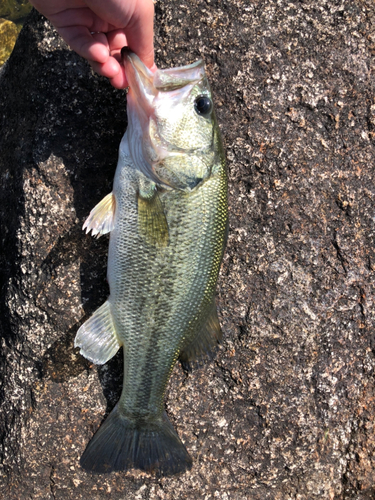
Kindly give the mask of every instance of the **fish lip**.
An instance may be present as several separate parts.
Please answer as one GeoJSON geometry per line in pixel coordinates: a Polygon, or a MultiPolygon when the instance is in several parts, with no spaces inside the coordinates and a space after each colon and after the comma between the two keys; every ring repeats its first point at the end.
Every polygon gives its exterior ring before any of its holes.
{"type": "Polygon", "coordinates": [[[174,68],[158,69],[154,72],[147,68],[137,55],[126,46],[121,49],[121,58],[130,87],[136,83],[133,78],[132,83],[132,76],[136,73],[138,85],[142,81],[144,87],[146,84],[148,92],[155,97],[158,92],[172,91],[180,89],[186,86],[199,83],[205,76],[205,68],[204,61],[200,59],[188,65],[178,67],[174,68]]]}
{"type": "Polygon", "coordinates": [[[188,65],[172,68],[167,68],[162,70],[158,70],[154,75],[154,85],[156,89],[162,92],[168,92],[180,89],[188,85],[194,85],[200,82],[205,76],[205,67],[203,59],[200,59],[188,65]]]}
{"type": "Polygon", "coordinates": [[[132,52],[129,48],[128,46],[123,46],[121,50],[121,59],[124,64],[124,59],[128,56],[132,54],[132,52]]]}
{"type": "Polygon", "coordinates": [[[148,69],[136,54],[131,51],[128,47],[123,47],[121,50],[121,56],[125,71],[126,76],[131,90],[136,96],[137,108],[141,110],[144,114],[144,119],[148,119],[153,113],[153,101],[157,93],[157,91],[153,83],[154,74],[148,69]]]}
{"type": "MultiPolygon", "coordinates": [[[[121,61],[125,68],[125,73],[129,67],[129,63],[132,65],[135,71],[151,81],[152,81],[154,77],[154,73],[144,64],[138,56],[127,47],[126,46],[121,49],[121,61]]],[[[156,72],[158,71],[160,70],[156,70],[156,72]]]]}

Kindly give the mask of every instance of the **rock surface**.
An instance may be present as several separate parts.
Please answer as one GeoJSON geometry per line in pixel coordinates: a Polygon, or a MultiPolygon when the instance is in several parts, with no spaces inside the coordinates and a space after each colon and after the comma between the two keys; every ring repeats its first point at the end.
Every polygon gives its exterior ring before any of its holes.
{"type": "Polygon", "coordinates": [[[218,304],[225,337],[215,361],[187,375],[176,365],[166,399],[167,412],[195,461],[191,471],[179,477],[158,479],[138,471],[96,477],[80,470],[78,460],[92,434],[119,397],[122,371],[120,355],[100,369],[87,363],[72,347],[77,327],[105,300],[108,291],[105,279],[107,240],[95,240],[81,233],[81,224],[91,209],[111,188],[119,142],[126,126],[125,94],[91,73],[88,64],[67,48],[48,24],[34,11],[23,29],[13,53],[0,74],[0,132],[1,295],[0,424],[1,464],[0,493],[5,499],[139,499],[364,500],[375,498],[374,359],[375,184],[374,11],[371,0],[326,0],[292,2],[284,0],[192,0],[188,2],[167,0],[156,4],[156,60],[160,67],[171,67],[204,57],[216,97],[218,116],[227,145],[230,179],[230,236],[219,282],[218,304]]]}

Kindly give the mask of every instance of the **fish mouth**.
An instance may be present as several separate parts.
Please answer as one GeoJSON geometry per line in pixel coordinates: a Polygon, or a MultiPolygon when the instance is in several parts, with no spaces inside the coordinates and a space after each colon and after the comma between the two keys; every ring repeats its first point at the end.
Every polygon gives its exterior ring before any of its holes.
{"type": "MultiPolygon", "coordinates": [[[[129,86],[127,99],[128,123],[129,141],[129,148],[134,163],[140,171],[155,183],[168,188],[180,188],[176,185],[172,185],[164,178],[160,178],[157,174],[157,165],[168,157],[191,154],[192,150],[187,152],[170,144],[159,134],[156,142],[154,130],[157,119],[155,114],[156,100],[164,93],[169,93],[167,97],[177,101],[190,92],[192,87],[205,78],[205,71],[203,59],[188,65],[174,68],[158,69],[153,72],[145,66],[138,56],[127,47],[122,47],[121,56],[129,86]]],[[[188,188],[193,188],[192,183],[189,184],[188,188]]]]}
{"type": "Polygon", "coordinates": [[[134,89],[138,96],[144,95],[146,98],[155,97],[158,91],[168,91],[177,90],[189,85],[194,84],[202,80],[205,76],[204,61],[201,59],[191,64],[174,68],[158,69],[154,72],[150,71],[139,58],[136,54],[131,51],[128,47],[123,47],[121,51],[122,63],[124,64],[126,76],[128,80],[130,88],[134,89]]]}
{"type": "Polygon", "coordinates": [[[149,70],[139,58],[138,56],[131,51],[127,47],[123,47],[121,51],[122,62],[123,62],[127,79],[130,87],[129,92],[130,96],[134,95],[136,103],[136,108],[140,119],[141,125],[145,126],[145,120],[148,122],[149,117],[153,114],[152,105],[157,92],[153,82],[154,78],[154,74],[149,70]]]}

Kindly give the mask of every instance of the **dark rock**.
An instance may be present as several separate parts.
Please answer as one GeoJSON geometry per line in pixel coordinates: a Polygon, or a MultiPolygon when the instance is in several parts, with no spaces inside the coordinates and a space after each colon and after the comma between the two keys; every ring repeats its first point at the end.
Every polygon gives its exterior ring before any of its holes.
{"type": "Polygon", "coordinates": [[[159,499],[364,500],[375,498],[374,367],[375,174],[374,33],[375,14],[370,0],[319,0],[315,2],[195,0],[185,3],[168,0],[156,3],[156,60],[161,67],[170,67],[204,57],[216,97],[218,116],[227,145],[230,179],[230,236],[220,278],[218,303],[224,332],[224,343],[214,361],[186,376],[179,365],[174,371],[166,400],[167,410],[194,460],[193,470],[179,477],[157,479],[138,471],[101,476],[87,474],[79,468],[78,460],[91,436],[119,396],[122,369],[120,355],[100,369],[87,363],[73,348],[73,339],[78,326],[102,303],[108,292],[105,279],[107,240],[95,240],[81,233],[81,224],[91,209],[111,188],[119,142],[126,126],[125,92],[113,90],[107,81],[92,74],[87,64],[65,46],[48,24],[33,12],[0,76],[1,260],[1,403],[0,430],[3,498],[11,499],[159,499]]]}

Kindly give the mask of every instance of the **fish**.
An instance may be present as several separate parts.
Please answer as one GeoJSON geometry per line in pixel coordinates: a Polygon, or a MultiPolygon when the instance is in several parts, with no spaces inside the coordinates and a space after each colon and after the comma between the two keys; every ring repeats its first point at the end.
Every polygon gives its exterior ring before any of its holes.
{"type": "Polygon", "coordinates": [[[103,364],[110,360],[122,345],[124,361],[123,389],[119,401],[88,444],[80,460],[83,469],[96,473],[139,469],[161,476],[178,474],[191,469],[192,459],[167,416],[164,406],[164,394],[173,369],[178,360],[186,370],[216,348],[222,337],[215,301],[217,281],[228,232],[227,174],[225,155],[203,59],[186,66],[150,71],[134,53],[124,47],[121,56],[129,86],[127,97],[128,127],[120,143],[118,161],[112,191],[92,210],[82,229],[97,237],[110,232],[107,275],[110,291],[108,299],[78,330],[74,343],[83,356],[95,364],[103,364]]]}

